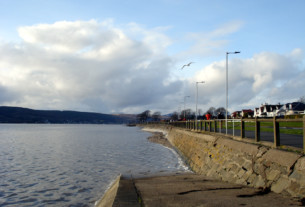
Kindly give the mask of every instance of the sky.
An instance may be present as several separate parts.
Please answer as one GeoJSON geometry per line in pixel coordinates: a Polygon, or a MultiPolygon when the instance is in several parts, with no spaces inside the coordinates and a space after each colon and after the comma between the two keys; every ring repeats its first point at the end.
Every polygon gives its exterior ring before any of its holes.
{"type": "Polygon", "coordinates": [[[204,112],[211,107],[226,107],[226,52],[240,51],[240,54],[228,54],[228,108],[230,112],[245,109],[253,109],[265,103],[273,104],[297,101],[301,97],[305,96],[305,23],[305,0],[213,0],[153,0],[149,1],[137,0],[15,0],[0,0],[0,106],[15,106],[46,110],[72,110],[113,114],[119,113],[136,114],[149,110],[165,114],[186,109],[195,111],[197,99],[197,108],[204,112]],[[189,62],[194,62],[189,66],[180,69],[189,62]]]}

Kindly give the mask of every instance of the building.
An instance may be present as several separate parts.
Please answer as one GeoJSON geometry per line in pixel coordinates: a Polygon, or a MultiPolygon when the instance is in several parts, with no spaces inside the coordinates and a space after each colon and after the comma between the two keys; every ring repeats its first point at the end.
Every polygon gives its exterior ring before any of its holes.
{"type": "Polygon", "coordinates": [[[262,104],[259,108],[255,108],[254,111],[254,117],[270,117],[277,116],[278,114],[278,113],[283,106],[283,105],[280,104],[280,103],[276,105],[273,105],[265,103],[266,104],[262,104]]]}
{"type": "Polygon", "coordinates": [[[235,111],[232,113],[232,117],[235,118],[241,117],[241,111],[235,111]]]}
{"type": "Polygon", "coordinates": [[[277,114],[279,116],[289,115],[304,114],[305,110],[305,104],[301,102],[294,102],[292,103],[288,103],[283,105],[280,109],[277,114]]]}
{"type": "Polygon", "coordinates": [[[254,111],[250,109],[243,109],[241,112],[241,116],[245,118],[249,118],[253,117],[254,113],[254,111]]]}

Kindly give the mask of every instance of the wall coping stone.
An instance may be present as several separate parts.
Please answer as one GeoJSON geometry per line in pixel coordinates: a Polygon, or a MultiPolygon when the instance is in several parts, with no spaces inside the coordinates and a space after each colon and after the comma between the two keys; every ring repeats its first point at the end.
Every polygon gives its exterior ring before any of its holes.
{"type": "Polygon", "coordinates": [[[215,142],[218,138],[214,136],[207,134],[205,134],[197,132],[188,131],[179,129],[175,129],[175,131],[176,131],[183,134],[194,137],[195,138],[203,139],[204,141],[209,142],[215,142]]]}
{"type": "Polygon", "coordinates": [[[221,138],[220,136],[216,142],[216,143],[230,148],[238,151],[248,153],[252,155],[256,156],[259,150],[259,146],[254,144],[246,143],[239,141],[226,138],[221,138]]]}
{"type": "Polygon", "coordinates": [[[280,165],[285,166],[288,168],[291,168],[295,163],[301,156],[301,155],[292,152],[288,152],[280,150],[274,149],[270,149],[264,154],[262,158],[269,161],[274,162],[280,165]]]}
{"type": "Polygon", "coordinates": [[[305,157],[301,157],[297,162],[295,166],[296,169],[302,171],[304,171],[305,169],[305,157]]]}

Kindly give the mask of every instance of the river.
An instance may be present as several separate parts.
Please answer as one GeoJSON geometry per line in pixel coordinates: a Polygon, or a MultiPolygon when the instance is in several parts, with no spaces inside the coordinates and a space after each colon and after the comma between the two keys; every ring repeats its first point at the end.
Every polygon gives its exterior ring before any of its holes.
{"type": "Polygon", "coordinates": [[[0,206],[86,206],[92,206],[103,194],[110,184],[119,174],[136,177],[155,174],[175,173],[188,171],[176,152],[160,145],[148,142],[147,137],[151,135],[137,127],[128,127],[121,125],[67,125],[45,124],[0,124],[0,206]]]}

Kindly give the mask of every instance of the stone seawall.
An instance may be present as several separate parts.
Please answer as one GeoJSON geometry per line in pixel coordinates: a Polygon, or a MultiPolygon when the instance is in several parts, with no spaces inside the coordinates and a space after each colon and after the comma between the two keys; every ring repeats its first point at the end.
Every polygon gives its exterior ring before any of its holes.
{"type": "Polygon", "coordinates": [[[181,154],[186,160],[194,172],[232,183],[241,184],[258,188],[262,188],[276,192],[299,198],[305,198],[305,157],[297,153],[279,150],[266,146],[241,141],[232,139],[219,134],[211,134],[186,130],[173,127],[158,125],[149,125],[150,128],[166,131],[168,139],[171,143],[181,154]]]}

